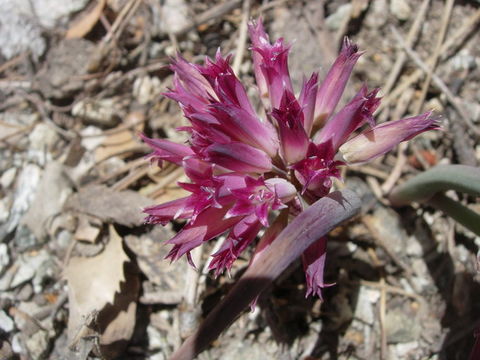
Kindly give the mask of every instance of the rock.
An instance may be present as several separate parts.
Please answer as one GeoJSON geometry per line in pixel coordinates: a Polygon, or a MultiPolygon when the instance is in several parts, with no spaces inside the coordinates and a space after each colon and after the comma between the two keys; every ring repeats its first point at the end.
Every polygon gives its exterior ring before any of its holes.
{"type": "Polygon", "coordinates": [[[375,307],[375,305],[379,298],[380,294],[378,290],[370,289],[364,286],[361,286],[358,295],[358,299],[355,310],[354,314],[355,318],[356,318],[367,324],[372,325],[377,317],[375,307]]]}
{"type": "Polygon", "coordinates": [[[0,243],[0,274],[2,274],[8,265],[10,261],[10,259],[8,251],[8,247],[6,244],[2,243],[0,243]]]}
{"type": "Polygon", "coordinates": [[[61,42],[48,53],[44,66],[38,74],[35,85],[42,94],[48,98],[61,98],[71,95],[80,90],[84,87],[84,81],[80,79],[76,80],[74,78],[87,74],[90,61],[90,57],[95,48],[94,44],[84,39],[68,39],[61,42]]]}
{"type": "Polygon", "coordinates": [[[411,15],[412,11],[407,1],[405,0],[391,0],[390,5],[390,11],[398,20],[405,21],[409,19],[411,15]]]}
{"type": "Polygon", "coordinates": [[[57,133],[52,128],[52,127],[44,123],[37,124],[29,135],[30,145],[28,151],[28,159],[31,161],[43,166],[48,161],[51,159],[50,152],[54,149],[54,144],[58,141],[59,137],[57,133]]]}
{"type": "Polygon", "coordinates": [[[44,171],[34,200],[29,209],[22,219],[22,223],[28,226],[29,228],[39,240],[45,237],[54,216],[61,213],[64,204],[68,197],[72,192],[72,184],[67,178],[64,173],[63,165],[55,161],[48,163],[44,171]]]}
{"type": "Polygon", "coordinates": [[[92,100],[93,99],[77,101],[72,110],[72,114],[81,118],[87,123],[102,127],[113,127],[121,122],[121,117],[117,108],[118,107],[115,102],[115,99],[107,98],[108,99],[92,100]]]}
{"type": "Polygon", "coordinates": [[[2,29],[2,35],[0,38],[0,52],[8,59],[29,50],[35,60],[43,54],[46,48],[46,42],[42,35],[45,27],[50,29],[67,20],[69,15],[84,8],[89,0],[69,0],[59,2],[55,0],[38,0],[34,1],[26,0],[0,0],[0,26],[2,29]]]}
{"type": "Polygon", "coordinates": [[[32,335],[25,338],[25,344],[28,351],[32,359],[40,359],[44,358],[49,347],[49,339],[48,332],[43,330],[39,330],[32,335]]]}
{"type": "Polygon", "coordinates": [[[8,219],[10,213],[6,203],[8,199],[6,196],[5,198],[0,200],[0,223],[5,223],[8,219]]]}
{"type": "Polygon", "coordinates": [[[17,227],[13,240],[13,243],[16,250],[20,252],[24,252],[37,246],[39,243],[34,235],[27,226],[21,225],[17,227]]]}
{"type": "Polygon", "coordinates": [[[408,313],[401,308],[397,308],[387,312],[385,320],[385,328],[387,335],[387,341],[390,343],[407,343],[415,341],[420,337],[422,331],[422,327],[418,320],[417,316],[408,313]]]}
{"type": "Polygon", "coordinates": [[[13,183],[15,179],[17,172],[17,168],[13,167],[7,169],[2,175],[0,179],[0,185],[5,189],[9,188],[13,183]]]}
{"type": "Polygon", "coordinates": [[[12,348],[10,344],[7,340],[3,339],[0,339],[0,359],[14,359],[14,352],[13,354],[12,348]]]}
{"type": "Polygon", "coordinates": [[[7,60],[23,53],[29,51],[34,59],[38,59],[44,52],[46,48],[46,44],[45,40],[42,36],[42,31],[41,26],[28,16],[19,12],[15,0],[0,0],[0,6],[3,11],[0,11],[0,27],[2,30],[2,35],[0,38],[0,51],[7,60]]]}
{"type": "Polygon", "coordinates": [[[275,8],[274,13],[274,19],[271,30],[270,39],[273,40],[283,37],[287,43],[292,44],[292,50],[289,54],[289,71],[291,76],[294,89],[300,89],[304,76],[309,77],[311,73],[320,70],[320,77],[321,79],[328,69],[329,61],[328,57],[323,54],[323,50],[319,43],[318,39],[311,31],[307,21],[291,21],[292,18],[303,18],[303,12],[309,11],[314,18],[319,11],[317,7],[322,6],[320,2],[314,2],[304,5],[309,8],[304,8],[301,2],[296,2],[291,8],[280,6],[275,8]],[[303,45],[308,43],[308,47],[303,45]]]}
{"type": "Polygon", "coordinates": [[[10,285],[11,288],[14,288],[27,281],[34,279],[34,287],[40,288],[39,287],[43,279],[47,274],[47,269],[50,267],[52,260],[48,253],[44,249],[33,255],[21,255],[17,264],[19,265],[18,270],[15,275],[10,285]]]}
{"type": "Polygon", "coordinates": [[[392,347],[394,350],[396,357],[394,358],[399,359],[409,359],[414,354],[416,354],[415,350],[418,350],[419,346],[419,345],[418,341],[413,341],[411,342],[398,344],[392,347]]]}
{"type": "Polygon", "coordinates": [[[16,333],[12,338],[11,345],[11,347],[14,353],[19,354],[23,354],[25,353],[25,349],[21,338],[21,334],[20,333],[16,333]]]}
{"type": "Polygon", "coordinates": [[[330,15],[326,18],[325,23],[328,29],[334,31],[338,30],[341,27],[345,20],[350,18],[352,10],[352,5],[349,3],[339,6],[339,7],[334,13],[330,15]]]}
{"type": "Polygon", "coordinates": [[[0,329],[7,333],[11,332],[14,328],[14,321],[2,310],[0,310],[0,329]]]}
{"type": "Polygon", "coordinates": [[[175,33],[191,23],[190,17],[189,15],[190,11],[188,6],[185,0],[166,0],[163,2],[163,6],[152,7],[154,11],[158,12],[159,18],[158,16],[159,21],[155,25],[155,28],[157,35],[171,33],[175,33]]]}
{"type": "Polygon", "coordinates": [[[371,2],[370,9],[368,12],[365,20],[365,24],[370,28],[377,29],[383,26],[387,23],[388,19],[385,15],[388,11],[387,0],[378,0],[371,2]]]}
{"type": "Polygon", "coordinates": [[[24,165],[17,179],[14,196],[14,200],[10,211],[10,215],[5,227],[6,232],[9,233],[13,231],[17,226],[22,216],[28,209],[35,195],[35,192],[39,182],[41,172],[40,168],[36,165],[28,163],[29,164],[24,165]]]}
{"type": "Polygon", "coordinates": [[[139,77],[134,81],[133,88],[133,94],[137,99],[138,103],[144,105],[153,100],[161,93],[161,89],[162,85],[159,79],[156,77],[143,76],[145,77],[139,77]]]}

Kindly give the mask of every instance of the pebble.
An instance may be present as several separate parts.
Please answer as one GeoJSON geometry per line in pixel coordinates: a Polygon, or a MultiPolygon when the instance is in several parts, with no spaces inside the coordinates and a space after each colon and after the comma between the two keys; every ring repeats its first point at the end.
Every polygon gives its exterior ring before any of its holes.
{"type": "Polygon", "coordinates": [[[36,189],[40,180],[41,171],[40,167],[34,164],[28,163],[23,166],[23,167],[17,179],[16,188],[14,195],[14,200],[10,212],[10,216],[6,226],[6,231],[9,233],[13,231],[17,226],[22,216],[28,209],[34,198],[36,189]]]}
{"type": "Polygon", "coordinates": [[[8,246],[5,244],[4,243],[0,243],[0,273],[1,275],[8,265],[10,261],[10,259],[8,251],[8,246]]]}
{"type": "Polygon", "coordinates": [[[40,359],[44,358],[49,347],[49,339],[48,332],[43,330],[39,330],[30,336],[26,337],[25,344],[32,359],[40,359]]]}
{"type": "Polygon", "coordinates": [[[8,218],[10,213],[8,208],[6,204],[7,199],[8,200],[6,196],[5,198],[1,199],[0,202],[0,223],[4,223],[6,222],[8,218]]]}
{"type": "Polygon", "coordinates": [[[14,288],[26,282],[35,278],[34,285],[34,289],[35,287],[39,288],[41,283],[43,279],[46,275],[49,265],[48,264],[52,261],[50,256],[44,249],[33,255],[21,255],[18,262],[19,266],[18,270],[15,275],[10,285],[11,288],[14,288]]]}
{"type": "Polygon", "coordinates": [[[13,167],[7,169],[2,175],[0,179],[0,185],[5,189],[9,188],[13,183],[15,179],[17,172],[17,168],[13,167]]]}
{"type": "Polygon", "coordinates": [[[0,329],[7,333],[11,332],[14,328],[14,321],[2,310],[0,310],[0,329]]]}
{"type": "Polygon", "coordinates": [[[342,5],[333,13],[326,18],[325,23],[328,29],[334,31],[338,30],[342,25],[346,18],[349,18],[351,14],[352,9],[352,5],[349,3],[342,5]]]}
{"type": "Polygon", "coordinates": [[[374,322],[376,317],[375,310],[375,305],[380,297],[380,293],[378,290],[370,289],[364,286],[361,286],[359,291],[358,298],[354,314],[356,318],[367,324],[372,325],[374,322]]]}
{"type": "Polygon", "coordinates": [[[411,8],[406,0],[391,0],[390,5],[390,10],[393,15],[399,20],[404,21],[408,20],[410,17],[412,12],[411,8]]]}
{"type": "Polygon", "coordinates": [[[190,24],[190,12],[189,8],[187,4],[184,0],[165,0],[161,9],[160,16],[158,24],[159,32],[165,34],[170,32],[175,33],[189,24],[190,24]]]}
{"type": "Polygon", "coordinates": [[[151,101],[155,99],[161,91],[161,81],[156,77],[143,76],[145,77],[140,77],[135,80],[133,86],[133,95],[136,97],[139,104],[144,105],[151,101]]]}
{"type": "Polygon", "coordinates": [[[121,120],[119,116],[115,99],[107,98],[106,99],[96,100],[91,99],[78,101],[74,106],[72,110],[72,115],[77,116],[94,125],[102,127],[113,127],[118,124],[121,120]]]}

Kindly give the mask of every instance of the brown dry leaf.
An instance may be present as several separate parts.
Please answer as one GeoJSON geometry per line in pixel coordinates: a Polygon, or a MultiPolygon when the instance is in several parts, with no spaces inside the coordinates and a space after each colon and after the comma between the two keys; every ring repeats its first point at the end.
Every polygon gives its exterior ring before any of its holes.
{"type": "Polygon", "coordinates": [[[142,208],[151,205],[153,201],[141,195],[134,191],[129,190],[121,191],[115,191],[103,185],[92,185],[82,189],[76,194],[70,197],[66,205],[66,209],[75,211],[97,217],[103,221],[108,222],[112,222],[127,226],[138,226],[143,224],[145,216],[142,211],[142,208]]]}
{"type": "Polygon", "coordinates": [[[103,252],[94,257],[77,257],[71,259],[65,271],[65,275],[69,288],[68,292],[70,309],[68,324],[68,336],[70,347],[76,347],[84,335],[91,333],[86,328],[94,329],[99,338],[101,356],[105,358],[113,358],[127,344],[133,332],[135,323],[136,303],[140,286],[138,276],[122,247],[122,239],[110,225],[110,239],[103,252]]]}
{"type": "Polygon", "coordinates": [[[116,155],[121,156],[126,156],[137,150],[140,143],[139,142],[138,133],[143,131],[144,125],[141,121],[144,117],[144,115],[140,113],[131,113],[122,124],[115,128],[110,130],[110,133],[105,139],[99,147],[95,149],[95,161],[100,162],[116,155]],[[132,130],[124,127],[130,123],[131,124],[135,123],[135,125],[132,130]]]}
{"type": "Polygon", "coordinates": [[[68,39],[77,38],[81,38],[91,31],[94,26],[98,21],[102,13],[106,3],[106,0],[97,0],[97,4],[93,7],[86,10],[90,10],[77,21],[73,23],[68,30],[65,36],[68,39]]]}

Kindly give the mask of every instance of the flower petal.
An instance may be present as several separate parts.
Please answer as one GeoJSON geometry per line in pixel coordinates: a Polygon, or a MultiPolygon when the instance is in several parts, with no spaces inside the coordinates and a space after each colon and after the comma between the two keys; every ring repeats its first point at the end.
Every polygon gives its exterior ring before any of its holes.
{"type": "Polygon", "coordinates": [[[279,107],[272,110],[271,115],[277,122],[279,131],[281,151],[282,151],[282,156],[288,164],[296,163],[304,158],[309,145],[309,138],[304,128],[304,117],[300,105],[291,91],[285,90],[279,107]]]}
{"type": "Polygon", "coordinates": [[[229,271],[233,263],[238,257],[255,238],[262,226],[258,220],[253,214],[244,218],[234,226],[219,250],[214,254],[212,254],[213,258],[209,265],[209,269],[215,269],[215,276],[217,276],[226,269],[229,271]]]}
{"type": "Polygon", "coordinates": [[[209,112],[217,119],[220,124],[220,129],[234,140],[239,141],[263,150],[273,158],[276,154],[279,146],[278,141],[277,134],[273,126],[267,122],[263,122],[255,115],[238,106],[231,106],[219,103],[211,106],[209,112]]]}
{"type": "Polygon", "coordinates": [[[303,121],[303,125],[308,136],[310,135],[312,129],[314,118],[315,106],[316,100],[316,96],[318,89],[318,73],[313,73],[310,79],[303,83],[300,95],[299,96],[299,103],[303,110],[304,119],[303,121]]]}
{"type": "Polygon", "coordinates": [[[170,258],[172,261],[176,260],[186,253],[190,252],[194,248],[226,231],[240,221],[243,217],[224,219],[224,216],[228,208],[218,208],[210,207],[198,215],[194,221],[190,221],[176,236],[166,242],[168,244],[173,244],[173,247],[166,258],[170,258]]]}
{"type": "Polygon", "coordinates": [[[278,108],[279,106],[285,89],[293,93],[293,89],[288,69],[288,53],[291,46],[285,45],[282,38],[279,39],[270,45],[269,39],[264,30],[261,21],[256,24],[253,24],[249,27],[251,40],[253,45],[252,49],[254,53],[253,57],[255,74],[262,98],[268,93],[270,100],[271,108],[278,108]]]}
{"type": "Polygon", "coordinates": [[[148,215],[145,220],[145,223],[150,224],[159,224],[166,225],[170,221],[176,218],[189,218],[193,212],[189,211],[185,211],[190,197],[186,197],[178,199],[158,205],[145,208],[142,211],[148,215]]]}
{"type": "Polygon", "coordinates": [[[358,47],[354,44],[352,44],[348,38],[345,37],[341,51],[339,55],[330,69],[320,87],[317,94],[315,108],[314,122],[318,122],[322,123],[333,113],[342,95],[353,68],[358,59],[362,55],[358,51],[358,47]]]}
{"type": "Polygon", "coordinates": [[[433,112],[426,112],[424,114],[391,122],[384,123],[362,133],[343,144],[339,149],[346,162],[350,163],[358,163],[365,162],[384,154],[389,151],[402,141],[408,140],[425,131],[436,129],[440,129],[438,122],[438,118],[431,116],[433,112]]]}
{"type": "Polygon", "coordinates": [[[368,121],[372,127],[374,124],[373,114],[380,104],[380,98],[375,97],[380,89],[375,89],[369,93],[367,87],[363,86],[359,92],[345,107],[332,117],[328,121],[324,127],[315,135],[314,140],[315,143],[321,143],[331,139],[333,147],[336,150],[339,146],[345,142],[352,133],[366,122],[368,121]]]}
{"type": "Polygon", "coordinates": [[[334,284],[325,284],[323,280],[326,255],[327,238],[322,237],[311,245],[307,249],[302,255],[302,260],[306,278],[307,288],[306,297],[312,295],[316,295],[322,300],[321,289],[332,285],[334,284]]]}
{"type": "Polygon", "coordinates": [[[178,144],[167,140],[161,139],[153,139],[149,138],[143,134],[140,134],[140,136],[144,142],[155,151],[148,156],[151,158],[159,162],[159,166],[163,160],[171,162],[181,166],[183,158],[187,156],[193,155],[195,153],[187,146],[182,144],[178,144]]]}
{"type": "Polygon", "coordinates": [[[216,143],[211,145],[207,148],[207,152],[208,160],[214,163],[231,170],[246,173],[263,173],[272,170],[272,165],[270,157],[263,151],[246,144],[238,142],[232,142],[228,144],[220,144],[216,143]]]}

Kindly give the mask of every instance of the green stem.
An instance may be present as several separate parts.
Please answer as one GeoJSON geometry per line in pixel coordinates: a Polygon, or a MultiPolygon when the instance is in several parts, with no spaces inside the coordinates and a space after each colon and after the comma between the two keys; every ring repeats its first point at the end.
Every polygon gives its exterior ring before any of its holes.
{"type": "Polygon", "coordinates": [[[480,214],[479,214],[458,202],[442,194],[437,194],[430,199],[426,202],[433,207],[442,211],[448,215],[456,221],[464,226],[473,232],[478,236],[480,236],[480,214]]]}
{"type": "Polygon", "coordinates": [[[473,167],[462,165],[441,165],[428,170],[410,179],[403,184],[393,189],[389,197],[390,201],[393,206],[401,206],[406,205],[412,202],[422,202],[426,201],[432,197],[437,193],[449,190],[453,190],[466,193],[475,196],[480,196],[480,169],[473,167]]]}

